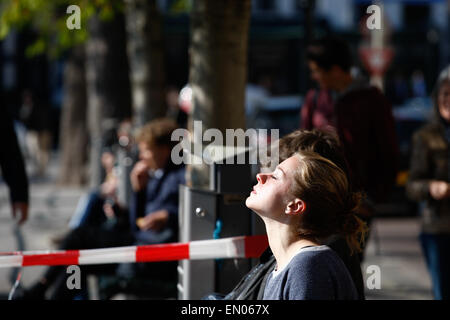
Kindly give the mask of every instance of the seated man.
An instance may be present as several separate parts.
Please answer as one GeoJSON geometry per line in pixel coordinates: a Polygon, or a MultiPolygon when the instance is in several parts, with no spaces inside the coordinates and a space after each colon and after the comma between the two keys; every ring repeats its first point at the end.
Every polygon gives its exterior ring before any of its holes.
{"type": "MultiPolygon", "coordinates": [[[[317,130],[310,131],[298,130],[279,140],[279,163],[290,157],[298,150],[312,151],[332,161],[348,175],[348,167],[337,139],[330,134],[317,130]]],[[[231,300],[262,300],[267,279],[274,269],[276,265],[275,259],[269,247],[261,256],[259,262],[236,286],[224,299],[231,300]]],[[[350,249],[345,241],[342,237],[332,236],[327,239],[323,239],[323,244],[326,244],[336,252],[342,260],[349,271],[358,293],[359,299],[364,299],[364,287],[359,258],[357,254],[350,255],[350,249]]],[[[211,295],[204,299],[223,299],[219,296],[211,295]]],[[[271,165],[271,163],[262,164],[263,170],[271,165]]]]}
{"type": "MultiPolygon", "coordinates": [[[[176,242],[178,237],[178,195],[179,185],[185,183],[184,172],[184,167],[175,165],[171,162],[170,157],[172,148],[176,142],[171,142],[171,134],[177,127],[176,123],[167,119],[157,119],[144,126],[137,135],[141,160],[135,165],[130,177],[135,192],[129,214],[123,210],[114,210],[117,217],[115,224],[104,223],[99,226],[90,224],[81,226],[71,231],[62,242],[61,250],[101,248],[132,245],[153,244],[168,242],[176,242]]],[[[132,265],[128,264],[112,265],[93,265],[81,266],[81,274],[83,278],[81,291],[86,288],[85,278],[88,273],[103,274],[108,271],[125,278],[133,277],[138,274],[176,280],[176,263],[141,263],[132,265]]],[[[53,284],[56,288],[51,299],[72,299],[81,292],[75,289],[69,291],[66,286],[67,275],[64,266],[51,266],[34,286],[25,292],[23,299],[44,299],[46,292],[53,284]]]]}

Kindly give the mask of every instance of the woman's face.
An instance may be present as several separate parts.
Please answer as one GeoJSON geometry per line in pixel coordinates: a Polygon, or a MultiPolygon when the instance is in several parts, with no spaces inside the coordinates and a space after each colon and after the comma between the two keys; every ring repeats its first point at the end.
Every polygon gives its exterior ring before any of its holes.
{"type": "Polygon", "coordinates": [[[297,156],[292,156],[284,161],[276,167],[275,171],[268,173],[261,173],[257,174],[258,185],[255,185],[250,195],[246,200],[246,206],[262,216],[275,217],[284,213],[288,200],[290,186],[293,182],[293,174],[298,166],[300,161],[297,156]]]}
{"type": "Polygon", "coordinates": [[[450,81],[445,81],[442,85],[439,91],[438,96],[437,98],[439,111],[441,116],[445,121],[450,123],[450,81]]]}

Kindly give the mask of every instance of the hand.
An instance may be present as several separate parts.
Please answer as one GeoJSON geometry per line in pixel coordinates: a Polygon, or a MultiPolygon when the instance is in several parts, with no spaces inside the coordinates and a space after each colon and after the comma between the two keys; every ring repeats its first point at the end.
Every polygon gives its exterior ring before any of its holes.
{"type": "Polygon", "coordinates": [[[431,181],[429,185],[429,191],[431,196],[436,200],[441,200],[450,197],[450,184],[444,181],[431,181]]]}
{"type": "Polygon", "coordinates": [[[158,231],[165,227],[168,221],[169,215],[168,211],[166,210],[160,210],[149,214],[147,216],[137,219],[136,223],[140,230],[144,231],[151,230],[158,231]]]}
{"type": "Polygon", "coordinates": [[[113,205],[110,203],[106,202],[103,206],[103,211],[106,217],[109,218],[114,218],[115,216],[113,205]]]}
{"type": "Polygon", "coordinates": [[[148,173],[149,168],[147,164],[143,161],[138,161],[140,162],[137,162],[130,174],[130,178],[133,190],[136,192],[140,191],[144,189],[147,183],[149,178],[148,173]]]}
{"type": "Polygon", "coordinates": [[[116,194],[118,183],[118,179],[115,177],[111,177],[100,186],[100,191],[102,196],[105,197],[114,197],[116,194]]]}
{"type": "Polygon", "coordinates": [[[17,213],[19,210],[21,217],[18,223],[20,225],[24,223],[27,220],[28,216],[28,203],[22,202],[16,202],[12,204],[12,214],[14,219],[16,219],[17,213]]]}
{"type": "Polygon", "coordinates": [[[111,152],[103,152],[101,156],[101,161],[102,165],[105,170],[107,174],[111,173],[114,167],[115,157],[111,152]]]}

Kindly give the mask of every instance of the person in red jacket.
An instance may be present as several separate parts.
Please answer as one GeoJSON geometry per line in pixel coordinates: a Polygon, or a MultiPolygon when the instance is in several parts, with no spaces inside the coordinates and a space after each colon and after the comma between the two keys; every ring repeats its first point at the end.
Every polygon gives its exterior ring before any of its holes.
{"type": "Polygon", "coordinates": [[[307,60],[312,79],[317,82],[319,89],[310,90],[306,96],[305,102],[301,109],[301,129],[310,130],[314,128],[331,131],[337,134],[342,145],[344,153],[349,165],[351,178],[354,189],[366,192],[368,200],[361,215],[367,217],[365,221],[370,222],[370,217],[373,213],[373,203],[387,201],[395,183],[397,170],[398,148],[394,121],[391,104],[379,89],[353,77],[351,73],[352,59],[350,48],[346,42],[338,38],[328,37],[311,44],[307,51],[307,60]]]}

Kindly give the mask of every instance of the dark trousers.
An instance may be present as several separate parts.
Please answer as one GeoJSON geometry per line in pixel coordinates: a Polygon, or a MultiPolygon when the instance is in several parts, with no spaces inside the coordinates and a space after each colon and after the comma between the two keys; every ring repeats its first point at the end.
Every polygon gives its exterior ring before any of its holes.
{"type": "MultiPolygon", "coordinates": [[[[139,288],[140,291],[157,296],[159,294],[150,291],[160,290],[161,286],[176,282],[177,276],[177,261],[171,261],[167,262],[130,263],[95,265],[86,265],[80,266],[81,276],[81,289],[68,289],[67,281],[71,274],[67,274],[67,266],[52,266],[47,269],[44,276],[47,280],[48,285],[54,287],[53,293],[51,295],[51,300],[72,300],[78,298],[85,299],[87,294],[87,275],[91,274],[100,275],[111,275],[125,283],[131,283],[135,286],[139,279],[150,280],[150,283],[155,282],[155,285],[150,286],[147,282],[146,288],[139,288]]],[[[89,249],[115,247],[134,245],[136,244],[133,236],[128,225],[116,225],[104,223],[99,226],[91,225],[85,225],[70,232],[63,241],[60,250],[89,249]]]]}
{"type": "Polygon", "coordinates": [[[420,236],[420,240],[425,257],[427,265],[432,281],[434,298],[437,300],[446,300],[450,299],[450,277],[449,273],[450,267],[450,234],[432,234],[422,233],[420,236]]]}

